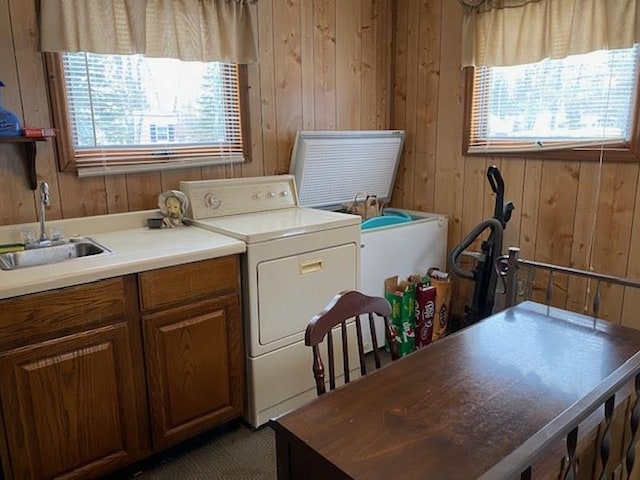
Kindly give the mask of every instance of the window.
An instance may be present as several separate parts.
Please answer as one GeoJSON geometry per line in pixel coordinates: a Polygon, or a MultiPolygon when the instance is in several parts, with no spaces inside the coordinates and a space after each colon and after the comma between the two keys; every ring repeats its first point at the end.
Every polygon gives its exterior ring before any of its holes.
{"type": "Polygon", "coordinates": [[[617,150],[619,158],[638,158],[638,110],[636,106],[638,95],[638,74],[640,49],[637,45],[629,49],[602,51],[570,56],[560,60],[547,59],[533,64],[504,67],[478,67],[472,74],[473,95],[467,97],[466,145],[468,154],[525,154],[529,156],[560,156],[566,159],[569,151],[579,152],[581,158],[596,157],[603,143],[609,149],[617,150]]]}
{"type": "Polygon", "coordinates": [[[244,161],[248,132],[243,127],[241,84],[242,73],[240,65],[220,63],[186,62],[174,59],[152,58],[137,55],[105,55],[79,52],[75,53],[52,54],[48,57],[55,124],[59,131],[58,150],[60,165],[63,170],[78,170],[79,175],[97,175],[244,161]]]}

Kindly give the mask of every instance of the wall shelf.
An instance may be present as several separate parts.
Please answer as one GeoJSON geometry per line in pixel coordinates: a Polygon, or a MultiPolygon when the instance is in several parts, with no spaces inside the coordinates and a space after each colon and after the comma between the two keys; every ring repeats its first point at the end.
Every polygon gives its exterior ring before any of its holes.
{"type": "Polygon", "coordinates": [[[19,143],[23,144],[24,150],[24,158],[26,162],[29,185],[30,189],[34,191],[37,187],[37,179],[35,163],[36,155],[36,142],[40,142],[47,141],[49,137],[29,137],[18,136],[14,137],[0,137],[0,143],[19,143]]]}

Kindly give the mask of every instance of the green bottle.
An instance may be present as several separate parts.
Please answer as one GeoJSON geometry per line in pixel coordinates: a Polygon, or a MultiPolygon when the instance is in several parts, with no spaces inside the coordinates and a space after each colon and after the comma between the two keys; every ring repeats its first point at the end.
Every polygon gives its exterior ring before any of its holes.
{"type": "MultiPolygon", "coordinates": [[[[12,137],[21,135],[21,124],[18,116],[14,113],[7,109],[2,106],[2,94],[0,89],[0,137],[12,137]]],[[[0,88],[5,86],[1,80],[0,82],[0,88]]]]}

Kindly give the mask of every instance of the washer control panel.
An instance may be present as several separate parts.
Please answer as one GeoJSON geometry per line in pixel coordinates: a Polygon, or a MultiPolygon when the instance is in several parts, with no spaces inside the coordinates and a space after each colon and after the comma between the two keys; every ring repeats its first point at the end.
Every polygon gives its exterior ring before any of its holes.
{"type": "Polygon", "coordinates": [[[298,203],[294,177],[290,175],[280,175],[276,176],[196,181],[180,181],[180,190],[186,194],[189,201],[188,217],[195,220],[230,215],[249,213],[295,207],[298,203]]]}

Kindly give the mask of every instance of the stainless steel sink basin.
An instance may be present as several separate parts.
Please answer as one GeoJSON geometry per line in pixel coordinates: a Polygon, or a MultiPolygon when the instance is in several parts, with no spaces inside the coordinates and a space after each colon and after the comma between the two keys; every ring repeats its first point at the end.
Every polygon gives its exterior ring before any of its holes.
{"type": "Polygon", "coordinates": [[[27,267],[57,263],[76,258],[111,253],[111,250],[86,237],[70,239],[61,244],[38,248],[28,249],[22,251],[0,254],[0,269],[5,270],[13,270],[27,267]]]}

